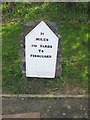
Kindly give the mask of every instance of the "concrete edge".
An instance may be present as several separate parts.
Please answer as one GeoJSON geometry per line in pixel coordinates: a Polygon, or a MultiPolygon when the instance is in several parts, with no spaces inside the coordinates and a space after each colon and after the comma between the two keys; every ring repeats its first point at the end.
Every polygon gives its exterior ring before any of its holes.
{"type": "Polygon", "coordinates": [[[2,118],[40,118],[40,112],[30,112],[28,113],[20,113],[14,114],[2,115],[2,118]]]}
{"type": "Polygon", "coordinates": [[[87,95],[57,95],[45,94],[46,95],[38,94],[0,94],[0,97],[3,97],[14,98],[18,97],[21,98],[19,97],[24,98],[88,98],[90,96],[86,94],[87,95]]]}

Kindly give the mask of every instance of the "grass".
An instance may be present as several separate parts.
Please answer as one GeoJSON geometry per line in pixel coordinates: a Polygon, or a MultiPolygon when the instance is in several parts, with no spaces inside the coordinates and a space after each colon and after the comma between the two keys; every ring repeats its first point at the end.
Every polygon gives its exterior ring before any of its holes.
{"type": "MultiPolygon", "coordinates": [[[[13,20],[12,19],[7,22],[3,23],[2,30],[2,79],[3,83],[2,85],[3,93],[9,93],[13,94],[26,93],[40,94],[51,93],[56,89],[57,89],[60,95],[63,91],[61,90],[69,90],[71,94],[79,94],[83,94],[82,92],[80,93],[79,91],[80,89],[85,90],[85,93],[87,93],[88,87],[88,25],[86,21],[87,16],[80,18],[79,16],[84,15],[81,13],[75,14],[65,11],[62,9],[61,13],[59,9],[57,6],[59,4],[56,4],[56,7],[58,9],[56,13],[54,12],[53,8],[55,8],[55,6],[53,5],[48,5],[48,3],[46,4],[40,4],[43,6],[37,5],[33,6],[31,10],[30,8],[28,13],[20,19],[20,15],[18,19],[20,21],[18,22],[16,21],[17,19],[15,19],[15,14],[13,20]],[[39,20],[40,19],[48,19],[52,21],[56,21],[58,26],[59,32],[61,36],[61,40],[62,60],[62,75],[58,78],[51,79],[29,78],[29,80],[24,77],[21,71],[20,66],[20,58],[19,54],[20,46],[20,34],[21,34],[23,30],[22,26],[21,21],[23,22],[23,24],[30,20],[36,20],[37,16],[39,20]],[[24,19],[25,17],[25,21],[22,21],[24,19]],[[37,11],[38,12],[40,13],[38,15],[37,11]],[[76,93],[75,89],[77,89],[76,93]],[[59,12],[60,12],[60,14],[59,16],[59,12]]],[[[16,8],[16,10],[18,9],[20,8],[16,8]]],[[[6,17],[8,20],[7,16],[6,17]]]]}

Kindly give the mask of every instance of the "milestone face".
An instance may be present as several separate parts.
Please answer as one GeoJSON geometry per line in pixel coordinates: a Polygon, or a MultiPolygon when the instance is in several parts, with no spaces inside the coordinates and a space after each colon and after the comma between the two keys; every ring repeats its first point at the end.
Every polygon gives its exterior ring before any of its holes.
{"type": "Polygon", "coordinates": [[[53,78],[55,77],[56,63],[57,54],[58,42],[58,38],[46,24],[46,23],[42,22],[44,21],[41,22],[29,33],[25,36],[25,47],[26,63],[26,76],[29,77],[38,77],[49,78],[53,78]]]}

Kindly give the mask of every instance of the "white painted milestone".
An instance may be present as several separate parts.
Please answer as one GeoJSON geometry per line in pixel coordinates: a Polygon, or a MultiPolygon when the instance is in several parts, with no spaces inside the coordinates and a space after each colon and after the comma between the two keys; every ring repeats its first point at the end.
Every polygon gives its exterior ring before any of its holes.
{"type": "Polygon", "coordinates": [[[32,77],[49,78],[53,78],[55,77],[56,65],[57,54],[58,44],[58,39],[59,39],[53,32],[46,24],[45,22],[41,21],[32,31],[25,36],[25,48],[26,70],[26,77],[32,77]]]}

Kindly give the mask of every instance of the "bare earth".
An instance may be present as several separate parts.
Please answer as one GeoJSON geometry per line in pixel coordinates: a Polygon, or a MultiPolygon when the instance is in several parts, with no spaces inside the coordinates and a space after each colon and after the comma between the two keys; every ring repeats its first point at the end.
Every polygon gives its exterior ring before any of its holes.
{"type": "Polygon", "coordinates": [[[26,98],[18,97],[14,98],[16,97],[9,98],[3,97],[2,100],[2,109],[3,115],[12,114],[23,113],[36,112],[40,112],[40,117],[43,118],[88,118],[88,110],[89,112],[88,105],[88,98],[68,98],[70,97],[64,98],[26,98]]]}

